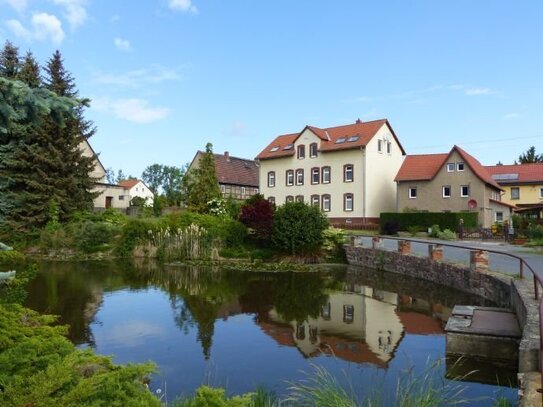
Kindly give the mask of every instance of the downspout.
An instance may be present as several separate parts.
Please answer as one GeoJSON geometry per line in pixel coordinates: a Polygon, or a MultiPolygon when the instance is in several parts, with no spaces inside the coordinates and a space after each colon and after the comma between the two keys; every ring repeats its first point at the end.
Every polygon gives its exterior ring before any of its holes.
{"type": "Polygon", "coordinates": [[[367,197],[366,190],[366,151],[365,146],[361,147],[362,153],[362,169],[363,167],[362,180],[363,184],[362,187],[362,191],[363,195],[362,202],[363,205],[362,210],[363,223],[366,223],[366,201],[367,197]]]}

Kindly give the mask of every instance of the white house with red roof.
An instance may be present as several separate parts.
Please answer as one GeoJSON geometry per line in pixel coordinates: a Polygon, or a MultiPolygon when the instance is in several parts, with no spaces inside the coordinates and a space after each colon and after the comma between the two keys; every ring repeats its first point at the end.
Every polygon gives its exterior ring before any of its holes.
{"type": "Polygon", "coordinates": [[[478,212],[479,223],[484,227],[489,227],[496,222],[500,223],[510,219],[514,206],[501,200],[503,190],[483,165],[476,159],[458,146],[454,146],[448,153],[438,154],[408,155],[397,173],[395,180],[398,184],[397,191],[397,212],[409,208],[432,212],[448,211],[452,212],[473,211],[478,212]]]}
{"type": "Polygon", "coordinates": [[[396,207],[396,186],[394,179],[402,163],[405,152],[387,119],[364,122],[358,120],[352,124],[323,128],[308,125],[299,132],[278,136],[256,157],[260,165],[260,192],[278,205],[295,200],[307,202],[320,207],[328,216],[330,223],[337,226],[355,226],[370,223],[377,223],[381,212],[394,211],[396,207]]]}
{"type": "Polygon", "coordinates": [[[119,186],[123,188],[127,197],[129,204],[134,197],[139,197],[145,200],[145,205],[151,205],[153,201],[154,194],[153,193],[142,180],[136,179],[130,179],[128,180],[124,180],[119,182],[119,186]]]}

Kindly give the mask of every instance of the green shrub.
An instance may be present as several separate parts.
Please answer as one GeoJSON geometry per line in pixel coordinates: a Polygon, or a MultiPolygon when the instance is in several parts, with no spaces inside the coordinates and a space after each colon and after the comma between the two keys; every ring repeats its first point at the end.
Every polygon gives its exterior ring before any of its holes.
{"type": "Polygon", "coordinates": [[[178,400],[173,403],[173,407],[248,407],[256,405],[253,403],[254,393],[249,393],[239,396],[233,396],[232,398],[228,398],[225,394],[225,390],[221,388],[212,388],[208,386],[201,386],[196,391],[194,398],[187,398],[178,400]]]}
{"type": "Polygon", "coordinates": [[[314,254],[320,250],[324,240],[324,232],[328,226],[328,221],[325,215],[317,207],[301,202],[288,202],[277,209],[274,218],[273,225],[272,240],[274,244],[278,249],[283,250],[291,254],[314,254]]]}
{"type": "Polygon", "coordinates": [[[398,222],[394,220],[389,220],[391,221],[386,221],[381,227],[381,232],[386,235],[396,235],[400,229],[399,224],[398,222]]]}
{"type": "Polygon", "coordinates": [[[58,228],[45,227],[40,233],[40,246],[47,249],[59,250],[60,249],[70,248],[74,246],[74,242],[73,237],[67,231],[63,225],[58,228]]]}
{"type": "Polygon", "coordinates": [[[127,220],[127,216],[115,209],[110,208],[108,209],[107,209],[99,215],[99,219],[103,221],[104,222],[115,225],[123,225],[127,220]]]}
{"type": "Polygon", "coordinates": [[[11,250],[7,251],[0,251],[0,265],[9,267],[10,266],[24,262],[25,258],[25,256],[21,253],[15,250],[11,250]]]}
{"type": "Polygon", "coordinates": [[[435,224],[439,225],[441,229],[448,229],[455,230],[461,219],[464,219],[464,228],[475,228],[478,224],[478,212],[408,212],[406,213],[380,213],[380,222],[381,230],[385,230],[385,225],[389,222],[397,222],[400,231],[406,231],[409,226],[419,226],[423,228],[428,228],[435,224]]]}
{"type": "Polygon", "coordinates": [[[431,226],[430,230],[429,237],[438,238],[440,233],[441,233],[441,229],[440,229],[439,225],[435,224],[431,226]]]}
{"type": "Polygon", "coordinates": [[[122,228],[120,237],[115,248],[115,255],[122,257],[131,257],[134,249],[138,244],[147,240],[150,234],[160,229],[159,225],[155,222],[145,219],[129,219],[122,228]]]}
{"type": "Polygon", "coordinates": [[[87,222],[78,223],[69,225],[70,233],[72,235],[75,246],[82,251],[89,253],[95,252],[102,249],[113,242],[113,238],[119,233],[120,229],[116,224],[105,222],[101,222],[85,221],[87,222]]]}
{"type": "Polygon", "coordinates": [[[537,224],[532,224],[530,225],[529,225],[527,230],[526,233],[527,237],[531,239],[543,239],[543,225],[537,224]]]}
{"type": "Polygon", "coordinates": [[[417,225],[412,225],[414,226],[409,226],[408,225],[407,230],[410,234],[410,235],[414,237],[415,236],[420,232],[421,232],[424,230],[421,226],[417,225]]]}
{"type": "Polygon", "coordinates": [[[455,240],[456,238],[456,233],[448,229],[443,230],[445,231],[439,232],[438,232],[437,236],[439,239],[446,240],[455,240]]]}
{"type": "Polygon", "coordinates": [[[249,258],[250,256],[250,252],[243,248],[237,247],[233,247],[235,248],[223,248],[219,251],[219,255],[224,258],[249,258]]]}
{"type": "Polygon", "coordinates": [[[343,244],[345,243],[345,234],[343,230],[330,227],[324,231],[323,236],[324,237],[323,248],[327,254],[328,261],[341,262],[345,262],[345,252],[343,248],[343,244]]]}

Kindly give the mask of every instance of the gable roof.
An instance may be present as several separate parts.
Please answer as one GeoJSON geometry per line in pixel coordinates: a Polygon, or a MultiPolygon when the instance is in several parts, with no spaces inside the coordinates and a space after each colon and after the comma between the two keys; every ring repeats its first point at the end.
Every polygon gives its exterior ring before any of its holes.
{"type": "Polygon", "coordinates": [[[543,163],[532,163],[528,164],[504,165],[489,166],[485,166],[485,168],[496,182],[501,185],[523,183],[543,183],[543,163]]]}
{"type": "Polygon", "coordinates": [[[140,182],[140,180],[138,179],[129,179],[127,180],[123,180],[118,183],[119,185],[127,189],[130,189],[140,182]]]}
{"type": "Polygon", "coordinates": [[[489,185],[501,190],[501,188],[492,178],[490,174],[480,162],[475,158],[459,147],[455,145],[449,153],[439,154],[414,155],[406,157],[396,176],[395,181],[399,182],[406,181],[419,181],[423,180],[428,181],[432,180],[447,161],[452,154],[456,151],[461,157],[471,170],[480,180],[489,185]]]}
{"type": "Polygon", "coordinates": [[[353,124],[342,125],[333,127],[323,128],[307,125],[303,130],[298,133],[287,134],[276,137],[256,158],[260,160],[290,156],[295,154],[294,148],[284,149],[289,145],[294,143],[305,130],[309,130],[321,139],[319,151],[324,152],[359,148],[367,145],[382,126],[386,124],[390,130],[395,140],[400,148],[404,156],[405,152],[387,119],[381,119],[365,122],[358,120],[353,124]],[[341,143],[335,143],[340,137],[346,137],[359,136],[354,140],[341,143]]]}
{"type": "Polygon", "coordinates": [[[214,154],[215,168],[218,182],[221,184],[229,184],[254,187],[258,188],[259,184],[259,171],[257,163],[253,160],[246,159],[230,156],[227,151],[225,154],[214,154]]]}

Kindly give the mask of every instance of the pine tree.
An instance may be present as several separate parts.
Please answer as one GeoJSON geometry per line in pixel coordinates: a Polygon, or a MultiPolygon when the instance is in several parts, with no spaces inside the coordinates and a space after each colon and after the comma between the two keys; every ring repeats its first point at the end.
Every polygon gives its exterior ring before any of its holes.
{"type": "Polygon", "coordinates": [[[520,155],[518,159],[520,164],[535,163],[543,163],[543,153],[539,154],[536,153],[536,151],[535,146],[531,146],[526,152],[520,155]]]}
{"type": "Polygon", "coordinates": [[[20,66],[20,69],[16,75],[16,79],[26,83],[29,87],[33,88],[37,88],[41,86],[42,82],[40,74],[40,67],[33,55],[29,50],[20,66]]]}
{"type": "Polygon", "coordinates": [[[191,210],[202,213],[206,213],[208,207],[207,203],[212,200],[221,198],[221,192],[218,184],[215,167],[215,162],[211,143],[206,143],[206,150],[199,162],[198,168],[194,170],[194,174],[191,175],[191,185],[189,186],[188,201],[189,210],[191,210]]]}
{"type": "Polygon", "coordinates": [[[15,79],[19,71],[19,67],[20,65],[18,53],[18,48],[13,45],[9,40],[7,40],[2,51],[0,51],[0,76],[9,79],[15,79]]]}
{"type": "MultiPolygon", "coordinates": [[[[46,127],[51,137],[52,151],[51,159],[55,168],[55,188],[61,208],[60,219],[68,219],[75,211],[92,209],[92,201],[96,194],[91,192],[94,182],[90,176],[95,164],[94,159],[83,155],[80,146],[84,139],[90,138],[96,131],[93,123],[84,118],[84,109],[88,104],[88,100],[84,100],[76,107],[74,116],[66,121],[66,125],[62,127],[50,121],[46,127]]],[[[62,97],[77,98],[78,94],[73,77],[65,68],[60,52],[56,51],[46,65],[45,87],[51,91],[62,97]]]]}

